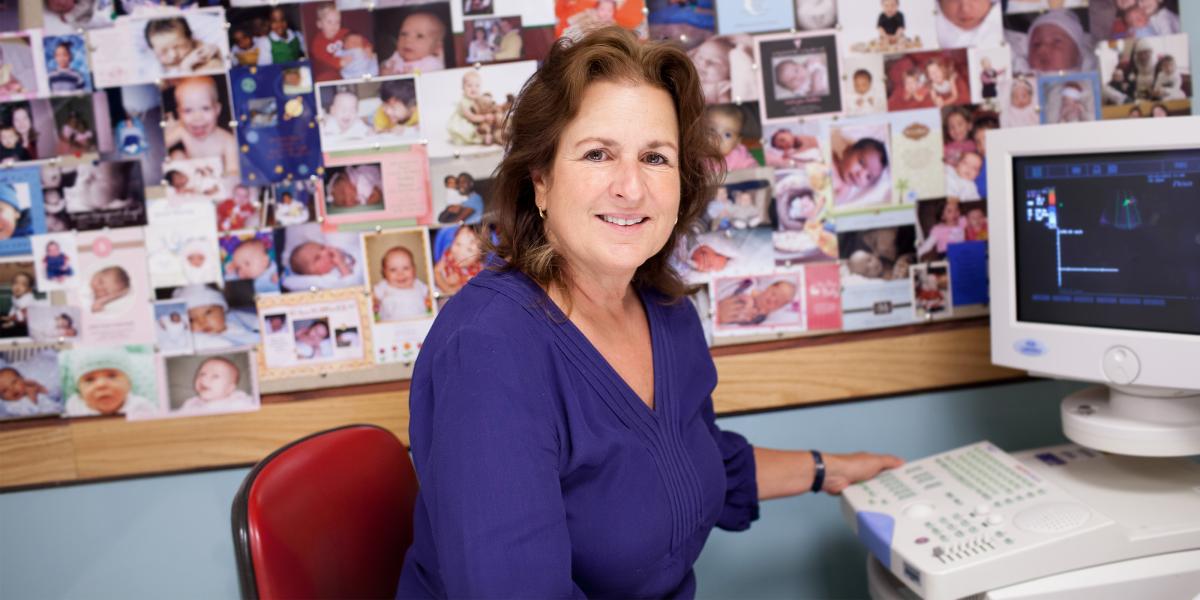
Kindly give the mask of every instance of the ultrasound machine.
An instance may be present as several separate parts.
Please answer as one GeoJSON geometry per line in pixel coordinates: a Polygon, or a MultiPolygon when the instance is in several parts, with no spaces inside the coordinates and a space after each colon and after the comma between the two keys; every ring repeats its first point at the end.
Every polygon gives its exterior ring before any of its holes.
{"type": "Polygon", "coordinates": [[[1200,117],[1100,122],[988,131],[987,142],[991,354],[993,363],[1038,375],[1097,383],[1062,400],[1062,429],[1072,444],[1011,453],[984,441],[919,460],[848,489],[842,496],[843,515],[868,550],[868,580],[873,598],[977,599],[1200,599],[1200,117]]]}

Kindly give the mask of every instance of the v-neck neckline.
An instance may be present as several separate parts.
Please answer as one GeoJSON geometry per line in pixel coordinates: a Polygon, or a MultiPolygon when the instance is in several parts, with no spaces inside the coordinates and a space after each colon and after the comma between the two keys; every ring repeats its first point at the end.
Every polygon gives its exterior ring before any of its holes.
{"type": "Polygon", "coordinates": [[[657,421],[664,407],[665,396],[662,383],[664,374],[661,362],[662,354],[660,349],[661,335],[655,330],[658,328],[657,315],[651,298],[642,290],[635,288],[647,320],[651,345],[651,353],[652,383],[654,406],[648,405],[619,373],[592,342],[549,296],[542,288],[529,280],[541,293],[541,297],[552,309],[552,318],[580,346],[593,362],[620,390],[622,395],[631,404],[636,404],[635,409],[657,421]]]}

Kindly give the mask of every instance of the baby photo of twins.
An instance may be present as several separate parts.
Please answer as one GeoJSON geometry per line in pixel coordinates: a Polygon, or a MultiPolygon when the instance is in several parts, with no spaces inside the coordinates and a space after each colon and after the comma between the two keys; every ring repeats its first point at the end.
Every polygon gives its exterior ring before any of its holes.
{"type": "Polygon", "coordinates": [[[357,286],[364,283],[364,269],[360,236],[357,232],[325,232],[316,222],[276,230],[277,246],[283,249],[280,261],[284,274],[280,281],[284,292],[334,289],[357,286]]]}
{"type": "Polygon", "coordinates": [[[323,84],[318,86],[321,126],[321,148],[326,152],[375,148],[379,146],[402,145],[416,143],[421,139],[420,123],[415,79],[409,75],[354,83],[323,84]]]}
{"type": "Polygon", "coordinates": [[[413,229],[364,235],[365,257],[368,267],[368,281],[372,291],[372,309],[376,322],[387,322],[432,316],[434,312],[430,281],[432,268],[426,249],[428,245],[425,229],[413,229]]]}
{"type": "Polygon", "coordinates": [[[966,49],[933,52],[922,52],[890,56],[885,59],[888,111],[894,111],[947,106],[970,103],[971,93],[966,49]]]}
{"type": "Polygon", "coordinates": [[[182,416],[250,411],[260,408],[253,368],[254,364],[250,351],[224,354],[205,354],[167,358],[165,362],[167,379],[167,393],[169,404],[169,414],[182,416]]]}

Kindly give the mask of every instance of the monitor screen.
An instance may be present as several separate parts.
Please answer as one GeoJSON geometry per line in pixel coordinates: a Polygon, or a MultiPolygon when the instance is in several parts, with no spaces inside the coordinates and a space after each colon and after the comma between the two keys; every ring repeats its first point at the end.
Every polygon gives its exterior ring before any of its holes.
{"type": "Polygon", "coordinates": [[[1017,321],[1143,331],[1200,334],[1200,148],[1170,151],[1013,157],[1017,321]]]}

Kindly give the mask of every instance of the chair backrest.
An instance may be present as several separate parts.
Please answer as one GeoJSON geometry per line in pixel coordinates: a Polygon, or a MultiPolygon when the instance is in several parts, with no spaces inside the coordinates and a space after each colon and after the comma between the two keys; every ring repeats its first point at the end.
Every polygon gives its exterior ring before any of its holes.
{"type": "Polygon", "coordinates": [[[370,425],[351,425],[313,434],[282,447],[258,463],[246,477],[233,502],[232,523],[240,586],[244,598],[272,600],[286,598],[394,598],[405,553],[412,540],[412,520],[418,484],[406,447],[390,431],[370,425]]]}

